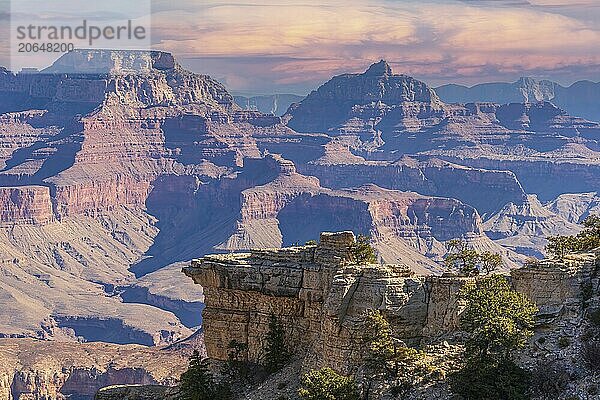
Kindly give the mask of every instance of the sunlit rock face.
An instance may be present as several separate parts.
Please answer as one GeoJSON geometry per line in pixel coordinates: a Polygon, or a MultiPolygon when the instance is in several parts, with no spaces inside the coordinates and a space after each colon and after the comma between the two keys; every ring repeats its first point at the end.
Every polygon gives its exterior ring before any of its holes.
{"type": "Polygon", "coordinates": [[[307,353],[307,362],[316,365],[334,365],[339,370],[349,372],[360,359],[361,323],[364,311],[377,308],[387,315],[402,339],[410,343],[417,343],[425,338],[454,330],[457,326],[460,306],[454,296],[465,281],[465,278],[435,278],[416,275],[405,265],[376,265],[348,266],[346,261],[355,238],[351,232],[321,234],[319,245],[274,250],[257,250],[247,254],[210,256],[195,261],[183,271],[204,288],[207,308],[204,312],[205,342],[209,356],[221,360],[227,360],[227,344],[232,340],[249,344],[247,358],[252,361],[258,361],[262,355],[270,318],[273,314],[282,322],[294,348],[307,353]]]}
{"type": "MultiPolygon", "coordinates": [[[[290,347],[306,368],[329,366],[343,373],[354,373],[361,362],[364,313],[368,310],[379,310],[385,315],[400,339],[411,345],[452,342],[461,337],[460,314],[465,304],[460,300],[460,289],[474,279],[452,275],[424,276],[412,273],[406,265],[394,264],[351,265],[348,261],[355,238],[351,232],[322,233],[319,244],[281,249],[263,249],[241,254],[207,256],[192,262],[183,272],[204,288],[207,308],[204,313],[205,341],[208,355],[218,360],[228,360],[227,344],[234,340],[248,345],[246,359],[257,363],[263,355],[271,316],[275,316],[283,326],[290,347]]],[[[543,357],[561,358],[570,370],[582,372],[586,368],[575,358],[564,358],[564,348],[557,339],[569,337],[568,353],[575,355],[585,340],[587,309],[595,310],[599,305],[598,281],[600,277],[600,248],[592,252],[570,255],[561,260],[547,259],[512,271],[509,280],[515,289],[535,303],[539,309],[536,319],[534,339],[522,353],[522,363],[530,369],[543,357]]]]}

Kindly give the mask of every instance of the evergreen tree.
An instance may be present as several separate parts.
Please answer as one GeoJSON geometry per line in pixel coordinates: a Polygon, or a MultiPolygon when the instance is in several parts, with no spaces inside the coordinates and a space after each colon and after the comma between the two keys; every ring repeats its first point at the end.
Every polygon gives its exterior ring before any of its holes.
{"type": "Polygon", "coordinates": [[[399,340],[393,336],[391,326],[380,311],[375,311],[371,310],[366,312],[363,336],[363,340],[365,344],[364,348],[366,352],[365,362],[367,367],[375,374],[382,374],[386,377],[393,378],[407,378],[411,373],[414,366],[422,357],[420,353],[416,350],[408,347],[399,340]]]}
{"type": "Polygon", "coordinates": [[[367,236],[363,235],[359,235],[357,238],[355,243],[351,246],[350,251],[350,259],[349,261],[353,264],[357,265],[372,264],[377,263],[377,259],[374,248],[370,245],[371,239],[367,236]]]}
{"type": "Polygon", "coordinates": [[[591,215],[583,221],[584,230],[576,236],[554,236],[548,238],[548,243],[546,250],[552,255],[559,258],[563,258],[566,254],[583,251],[590,251],[596,248],[600,247],[600,216],[596,215],[591,215]]]}
{"type": "Polygon", "coordinates": [[[282,369],[288,362],[291,356],[290,352],[286,344],[285,332],[282,325],[273,314],[270,316],[269,329],[266,340],[265,359],[265,368],[268,373],[274,373],[282,369]]]}
{"type": "Polygon", "coordinates": [[[468,400],[525,400],[529,398],[529,374],[513,361],[514,353],[525,346],[529,337],[533,334],[534,316],[537,311],[537,307],[521,294],[513,290],[504,276],[494,275],[466,284],[460,293],[460,298],[467,304],[461,316],[461,326],[469,336],[466,343],[465,360],[463,368],[452,376],[450,382],[453,391],[468,400]]]}
{"type": "Polygon", "coordinates": [[[480,253],[468,245],[468,243],[460,239],[455,239],[448,242],[447,246],[449,253],[445,260],[446,267],[450,269],[456,270],[461,274],[467,276],[477,276],[482,273],[489,274],[501,267],[502,263],[502,257],[498,254],[492,253],[487,251],[480,253]]]}
{"type": "Polygon", "coordinates": [[[188,370],[182,374],[180,382],[180,391],[179,391],[181,400],[214,400],[217,387],[213,376],[209,368],[206,360],[202,360],[198,351],[195,350],[190,358],[188,370]]]}

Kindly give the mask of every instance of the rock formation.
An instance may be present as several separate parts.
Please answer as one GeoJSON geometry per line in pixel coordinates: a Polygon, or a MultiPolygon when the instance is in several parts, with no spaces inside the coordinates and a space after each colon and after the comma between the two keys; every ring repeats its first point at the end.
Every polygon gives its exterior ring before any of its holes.
{"type": "Polygon", "coordinates": [[[499,103],[534,103],[544,101],[550,101],[574,115],[596,121],[600,121],[600,110],[597,106],[598,100],[598,89],[600,84],[588,81],[578,81],[567,88],[554,82],[524,77],[513,83],[485,83],[469,87],[453,84],[444,85],[435,89],[443,101],[450,103],[490,102],[499,103]]]}
{"type": "MultiPolygon", "coordinates": [[[[569,115],[550,104],[444,104],[428,85],[405,75],[396,75],[384,60],[361,74],[347,74],[332,79],[281,117],[239,107],[223,85],[208,76],[185,71],[172,55],[164,52],[78,50],[64,55],[53,66],[36,74],[16,74],[0,69],[0,270],[4,277],[0,295],[5,312],[0,317],[0,335],[154,345],[170,343],[186,335],[200,323],[201,298],[185,295],[191,291],[164,275],[178,264],[210,253],[240,251],[255,247],[277,247],[316,238],[321,231],[350,229],[370,235],[383,261],[401,263],[424,275],[441,272],[437,263],[447,252],[442,242],[460,236],[479,249],[502,253],[507,267],[518,267],[524,258],[513,250],[528,254],[535,244],[519,245],[519,234],[487,220],[510,204],[519,208],[527,194],[535,193],[546,202],[566,193],[591,192],[598,190],[598,125],[569,115]],[[489,231],[498,242],[490,240],[483,227],[494,225],[489,231]]],[[[573,226],[553,217],[545,220],[544,232],[556,232],[573,226]]],[[[583,196],[567,213],[582,216],[594,210],[593,202],[586,208],[583,196]]],[[[543,220],[528,224],[527,232],[538,232],[543,220]]]]}
{"type": "Polygon", "coordinates": [[[181,374],[186,369],[188,357],[191,352],[190,346],[179,349],[162,349],[137,346],[120,346],[108,344],[78,344],[59,342],[36,341],[28,339],[0,339],[0,400],[48,399],[59,400],[69,399],[92,400],[96,392],[102,387],[119,384],[165,385],[170,386],[175,385],[181,374]]]}
{"type": "MultiPolygon", "coordinates": [[[[227,360],[227,345],[232,340],[249,345],[245,359],[259,363],[264,350],[270,317],[274,316],[282,323],[289,343],[305,368],[329,366],[343,373],[356,373],[361,359],[361,337],[363,312],[372,309],[381,311],[404,342],[410,345],[430,345],[443,342],[460,343],[459,317],[462,305],[457,295],[462,286],[471,279],[457,276],[427,277],[414,274],[405,265],[349,265],[347,256],[355,239],[351,232],[323,233],[319,244],[274,250],[265,249],[232,255],[211,255],[194,261],[182,271],[203,287],[206,296],[205,325],[205,340],[208,356],[217,360],[227,360]]],[[[522,364],[531,369],[548,360],[560,360],[573,375],[569,393],[577,392],[587,381],[588,371],[576,356],[584,340],[586,308],[596,309],[599,304],[598,282],[600,267],[600,248],[592,252],[567,256],[561,260],[545,260],[510,272],[512,285],[536,304],[540,310],[536,319],[535,336],[522,355],[522,364]]]]}
{"type": "Polygon", "coordinates": [[[193,262],[184,272],[204,288],[206,308],[204,314],[205,343],[209,357],[221,360],[227,360],[227,344],[232,340],[248,344],[248,360],[257,362],[262,355],[270,315],[274,315],[283,322],[293,348],[308,352],[307,362],[317,365],[330,365],[343,372],[350,372],[360,357],[360,323],[364,310],[375,309],[383,311],[399,330],[403,339],[409,343],[417,343],[425,337],[433,337],[456,328],[459,306],[455,296],[465,278],[450,278],[417,276],[405,265],[385,265],[347,266],[348,251],[355,239],[351,231],[337,234],[322,233],[319,245],[273,250],[255,250],[248,254],[209,256],[193,262]]]}
{"type": "Polygon", "coordinates": [[[291,94],[276,94],[274,95],[262,95],[249,97],[238,95],[234,96],[235,103],[245,110],[251,110],[258,111],[265,114],[272,114],[276,116],[283,116],[291,105],[300,101],[305,97],[291,94]]]}

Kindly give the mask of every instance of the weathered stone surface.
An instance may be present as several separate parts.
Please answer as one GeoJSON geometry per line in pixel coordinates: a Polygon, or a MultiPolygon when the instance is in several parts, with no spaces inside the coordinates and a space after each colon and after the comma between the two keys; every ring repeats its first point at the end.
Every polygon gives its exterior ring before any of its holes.
{"type": "MultiPolygon", "coordinates": [[[[274,315],[283,323],[291,347],[304,357],[305,367],[331,366],[345,373],[354,372],[361,359],[361,338],[363,317],[366,310],[379,310],[383,312],[400,338],[408,344],[438,343],[446,339],[460,337],[460,314],[463,307],[458,294],[465,283],[473,279],[454,276],[418,276],[402,265],[348,265],[347,252],[354,239],[351,233],[324,233],[318,245],[274,250],[257,250],[246,254],[210,256],[194,261],[183,272],[204,288],[206,307],[204,315],[205,342],[209,357],[219,360],[227,360],[227,346],[232,339],[249,345],[248,357],[249,361],[259,362],[263,354],[270,315],[274,315]]],[[[514,288],[535,302],[540,309],[536,333],[547,332],[563,332],[573,318],[582,318],[583,291],[587,284],[597,289],[600,264],[600,253],[569,255],[563,260],[548,260],[511,272],[514,288]]]]}
{"type": "Polygon", "coordinates": [[[107,386],[121,384],[163,385],[174,386],[187,367],[188,357],[194,345],[184,346],[178,349],[151,348],[140,346],[120,346],[109,344],[79,344],[59,342],[39,341],[28,339],[0,339],[0,400],[62,400],[72,398],[84,400],[92,400],[98,389],[107,386]]]}
{"type": "Polygon", "coordinates": [[[456,328],[459,307],[456,303],[455,293],[465,281],[459,278],[429,278],[414,275],[405,265],[379,265],[347,266],[348,252],[355,239],[351,232],[334,234],[323,232],[319,245],[273,250],[259,250],[244,254],[207,256],[194,262],[183,271],[204,288],[206,308],[204,315],[205,342],[209,356],[221,360],[227,360],[227,345],[232,339],[249,345],[248,360],[257,361],[262,357],[270,315],[276,315],[283,323],[293,348],[308,352],[307,362],[316,365],[333,365],[343,371],[350,371],[360,359],[361,320],[364,312],[369,309],[382,310],[407,343],[418,343],[426,335],[436,335],[456,328]]]}
{"type": "Polygon", "coordinates": [[[31,224],[38,224],[42,225],[53,221],[54,217],[49,188],[38,186],[28,186],[26,187],[17,187],[13,188],[7,187],[0,187],[0,225],[31,224]]]}
{"type": "Polygon", "coordinates": [[[165,386],[151,385],[140,386],[128,385],[122,385],[118,386],[110,386],[99,390],[93,400],[158,400],[177,399],[177,389],[165,386]]]}

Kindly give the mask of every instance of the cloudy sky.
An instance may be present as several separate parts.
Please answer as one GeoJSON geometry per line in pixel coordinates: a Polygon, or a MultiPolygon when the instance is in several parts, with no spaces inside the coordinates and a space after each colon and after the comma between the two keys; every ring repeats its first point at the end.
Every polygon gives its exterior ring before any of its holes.
{"type": "Polygon", "coordinates": [[[259,1],[245,0],[220,1],[154,0],[152,16],[154,48],[173,52],[189,69],[214,75],[236,91],[306,93],[336,73],[363,71],[369,64],[382,58],[388,60],[396,72],[413,75],[433,85],[451,82],[471,84],[488,81],[512,81],[521,76],[548,78],[567,84],[582,79],[600,80],[600,0],[340,0],[328,1],[298,0],[259,1]]]}

